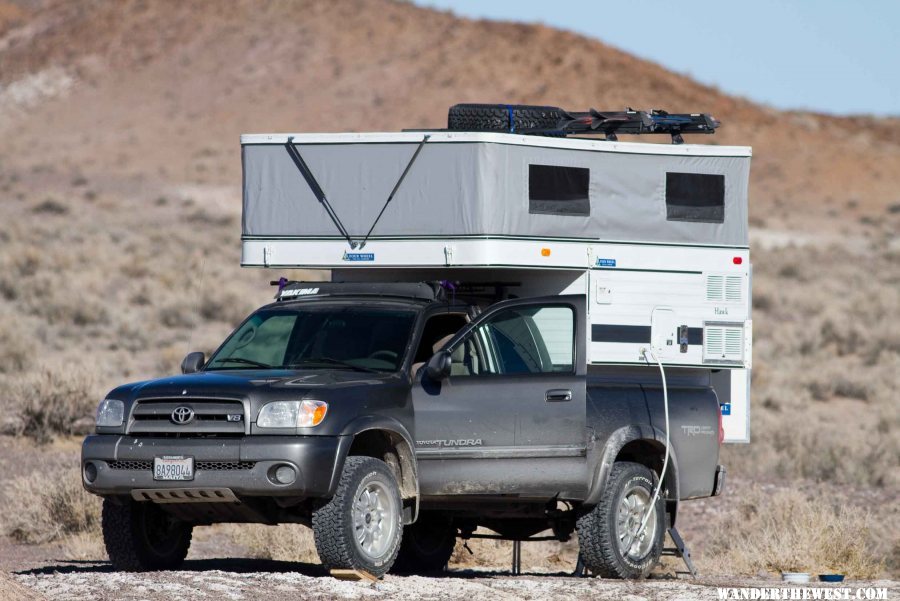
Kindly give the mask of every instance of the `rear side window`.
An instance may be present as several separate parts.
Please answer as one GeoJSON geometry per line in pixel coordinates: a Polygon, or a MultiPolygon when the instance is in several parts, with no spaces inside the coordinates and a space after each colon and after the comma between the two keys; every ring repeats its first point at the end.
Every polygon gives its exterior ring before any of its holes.
{"type": "Polygon", "coordinates": [[[666,196],[667,220],[674,221],[681,221],[723,223],[724,219],[724,175],[708,174],[680,173],[666,172],[666,196]]]}
{"type": "Polygon", "coordinates": [[[529,164],[529,213],[571,216],[590,216],[589,186],[591,171],[587,168],[529,164]]]}

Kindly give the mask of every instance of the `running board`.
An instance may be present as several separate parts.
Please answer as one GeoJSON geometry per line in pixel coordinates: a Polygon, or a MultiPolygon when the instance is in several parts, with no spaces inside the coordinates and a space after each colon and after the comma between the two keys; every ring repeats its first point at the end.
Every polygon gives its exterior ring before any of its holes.
{"type": "Polygon", "coordinates": [[[227,488],[173,488],[171,489],[134,489],[131,494],[133,499],[137,501],[148,501],[156,503],[240,503],[231,489],[227,488]]]}

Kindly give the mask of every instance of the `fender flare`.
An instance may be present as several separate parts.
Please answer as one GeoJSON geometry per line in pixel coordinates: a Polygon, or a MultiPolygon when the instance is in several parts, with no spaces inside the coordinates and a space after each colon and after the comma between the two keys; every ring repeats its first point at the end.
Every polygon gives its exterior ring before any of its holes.
{"type": "MultiPolygon", "coordinates": [[[[584,505],[591,506],[598,504],[604,490],[614,463],[621,450],[629,443],[641,440],[658,444],[661,450],[665,450],[665,433],[648,424],[625,426],[616,430],[609,436],[594,470],[593,476],[584,505]]],[[[669,464],[663,478],[670,493],[668,499],[677,501],[679,497],[678,468],[676,455],[670,441],[670,447],[669,464]]]]}
{"type": "MultiPolygon", "coordinates": [[[[396,447],[402,473],[410,473],[414,490],[412,494],[405,497],[412,500],[413,511],[410,523],[415,522],[419,513],[420,498],[417,461],[414,442],[406,427],[399,421],[391,417],[370,414],[359,416],[346,424],[339,434],[339,445],[329,488],[333,492],[336,488],[345,462],[355,437],[367,431],[377,430],[388,433],[400,439],[396,447]]],[[[401,482],[402,490],[406,482],[401,482]]]]}

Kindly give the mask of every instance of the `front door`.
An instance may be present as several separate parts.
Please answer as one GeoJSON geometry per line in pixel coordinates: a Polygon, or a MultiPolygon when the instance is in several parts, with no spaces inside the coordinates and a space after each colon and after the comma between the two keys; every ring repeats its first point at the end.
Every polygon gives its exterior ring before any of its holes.
{"type": "Polygon", "coordinates": [[[421,492],[426,495],[510,495],[539,498],[580,496],[587,485],[585,474],[585,387],[584,296],[566,296],[506,301],[492,307],[448,342],[446,348],[451,354],[451,374],[441,382],[432,381],[422,369],[418,374],[412,391],[415,414],[415,432],[421,492]]]}

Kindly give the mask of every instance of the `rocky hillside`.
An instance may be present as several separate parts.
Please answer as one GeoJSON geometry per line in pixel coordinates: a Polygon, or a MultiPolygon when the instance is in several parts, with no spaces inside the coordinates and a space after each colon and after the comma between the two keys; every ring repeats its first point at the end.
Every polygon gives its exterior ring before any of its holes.
{"type": "Polygon", "coordinates": [[[554,104],[575,109],[633,107],[712,112],[725,123],[714,139],[700,138],[700,142],[753,145],[755,157],[752,186],[753,216],[756,225],[819,228],[839,217],[841,226],[867,215],[874,219],[900,200],[895,177],[900,168],[900,119],[840,118],[809,113],[776,111],[724,93],[588,38],[543,26],[471,20],[390,0],[359,0],[276,2],[198,0],[174,1],[0,0],[0,157],[6,169],[50,164],[122,183],[136,177],[145,185],[154,180],[229,186],[228,198],[236,198],[239,173],[237,136],[242,132],[388,130],[410,127],[443,127],[449,104],[468,101],[554,104]]]}

